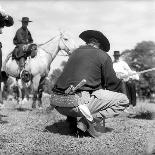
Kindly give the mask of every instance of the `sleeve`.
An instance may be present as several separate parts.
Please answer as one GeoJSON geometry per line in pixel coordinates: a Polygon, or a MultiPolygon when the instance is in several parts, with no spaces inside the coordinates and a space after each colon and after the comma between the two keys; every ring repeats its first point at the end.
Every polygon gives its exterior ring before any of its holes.
{"type": "Polygon", "coordinates": [[[134,75],[130,77],[132,78],[131,79],[139,80],[140,78],[139,77],[139,73],[138,75],[136,71],[133,71],[134,75]]]}
{"type": "Polygon", "coordinates": [[[29,43],[33,43],[33,41],[30,31],[28,31],[29,41],[29,43]]]}
{"type": "Polygon", "coordinates": [[[128,74],[134,73],[133,72],[129,66],[125,61],[122,61],[122,65],[124,69],[125,70],[126,70],[128,74]]]}
{"type": "MultiPolygon", "coordinates": [[[[105,60],[103,64],[102,62],[102,68],[101,66],[102,70],[102,75],[100,76],[104,77],[104,81],[106,89],[112,91],[118,92],[122,92],[122,80],[118,79],[115,72],[113,68],[113,64],[111,59],[110,56],[107,56],[106,60],[105,60]]],[[[104,59],[106,58],[101,58],[104,59]]]]}
{"type": "Polygon", "coordinates": [[[135,73],[137,72],[132,70],[131,69],[127,63],[123,61],[123,64],[121,64],[125,67],[124,68],[128,73],[129,74],[134,74],[134,75],[129,77],[129,78],[137,80],[139,80],[139,75],[135,73]]]}
{"type": "Polygon", "coordinates": [[[18,43],[17,37],[17,33],[16,33],[14,38],[13,39],[14,46],[15,45],[19,44],[18,43]]]}

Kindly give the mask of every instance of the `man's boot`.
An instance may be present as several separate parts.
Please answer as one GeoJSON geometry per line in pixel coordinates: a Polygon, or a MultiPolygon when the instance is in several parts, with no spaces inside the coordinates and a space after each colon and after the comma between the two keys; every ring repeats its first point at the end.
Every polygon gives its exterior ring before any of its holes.
{"type": "Polygon", "coordinates": [[[76,136],[77,134],[77,118],[69,116],[67,116],[66,122],[69,123],[69,127],[70,133],[76,136]]]}

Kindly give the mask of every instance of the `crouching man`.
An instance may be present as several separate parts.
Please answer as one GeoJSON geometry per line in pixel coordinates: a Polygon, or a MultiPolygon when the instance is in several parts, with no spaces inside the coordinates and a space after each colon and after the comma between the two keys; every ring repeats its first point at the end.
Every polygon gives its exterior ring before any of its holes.
{"type": "Polygon", "coordinates": [[[88,30],[81,33],[79,37],[86,42],[86,45],[81,46],[73,52],[68,61],[61,75],[58,79],[53,89],[53,93],[51,95],[51,105],[53,105],[58,112],[66,116],[72,130],[75,134],[76,131],[83,132],[81,133],[87,132],[93,137],[98,137],[102,135],[105,131],[104,124],[105,118],[116,116],[120,114],[127,107],[129,102],[127,96],[122,93],[122,80],[118,79],[116,76],[110,56],[106,53],[110,50],[110,44],[108,40],[100,31],[92,30],[88,30]]]}

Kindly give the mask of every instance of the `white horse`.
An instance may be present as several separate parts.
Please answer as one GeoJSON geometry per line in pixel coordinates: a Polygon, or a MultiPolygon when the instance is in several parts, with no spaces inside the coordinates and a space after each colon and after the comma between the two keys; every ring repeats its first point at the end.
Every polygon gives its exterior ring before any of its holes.
{"type": "MultiPolygon", "coordinates": [[[[48,74],[50,69],[50,66],[52,62],[58,53],[58,52],[62,50],[66,52],[69,55],[76,46],[75,42],[73,40],[70,35],[65,32],[66,33],[60,33],[56,36],[51,39],[45,43],[40,45],[38,45],[37,51],[37,55],[33,58],[27,59],[27,64],[26,62],[24,71],[25,70],[31,73],[31,79],[30,83],[34,93],[33,94],[33,99],[32,108],[35,108],[37,99],[38,99],[38,106],[41,106],[41,97],[42,91],[39,96],[39,93],[38,88],[39,88],[39,84],[43,82],[45,78],[48,74]]],[[[19,75],[19,67],[16,61],[14,60],[11,59],[13,58],[9,55],[13,55],[12,54],[11,52],[6,59],[4,65],[3,70],[5,70],[7,74],[11,75],[9,76],[18,77],[19,75]]],[[[22,87],[24,87],[25,88],[27,83],[22,81],[22,87]]]]}

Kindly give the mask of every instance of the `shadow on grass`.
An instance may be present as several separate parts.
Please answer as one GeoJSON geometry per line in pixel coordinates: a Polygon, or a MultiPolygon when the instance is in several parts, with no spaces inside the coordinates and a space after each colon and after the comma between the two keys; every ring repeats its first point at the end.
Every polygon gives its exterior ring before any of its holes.
{"type": "Polygon", "coordinates": [[[131,118],[138,119],[153,120],[154,119],[154,115],[150,112],[144,112],[146,113],[142,113],[134,115],[130,115],[127,117],[131,118]]]}
{"type": "MultiPolygon", "coordinates": [[[[58,133],[62,135],[73,135],[69,129],[69,123],[68,123],[64,120],[60,120],[62,121],[57,122],[52,125],[48,126],[46,126],[44,132],[48,131],[49,132],[54,133],[58,133]]],[[[110,132],[114,129],[106,127],[105,130],[104,134],[105,133],[110,132]]],[[[89,134],[86,133],[82,135],[85,137],[90,137],[89,134]]]]}
{"type": "Polygon", "coordinates": [[[55,123],[49,126],[46,126],[44,132],[48,131],[52,133],[58,133],[62,135],[70,135],[69,125],[65,120],[61,120],[61,121],[55,123]]]}
{"type": "Polygon", "coordinates": [[[26,111],[32,111],[32,109],[20,107],[16,108],[17,111],[25,112],[26,111]]]}
{"type": "Polygon", "coordinates": [[[5,115],[1,115],[0,113],[0,124],[7,124],[9,122],[1,119],[4,117],[8,117],[5,115]]]}

